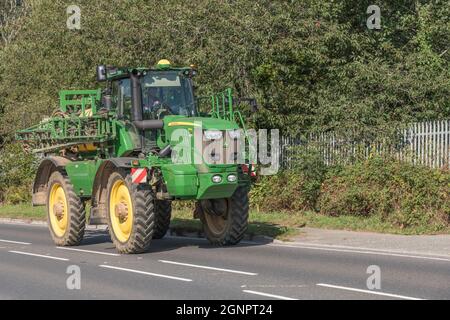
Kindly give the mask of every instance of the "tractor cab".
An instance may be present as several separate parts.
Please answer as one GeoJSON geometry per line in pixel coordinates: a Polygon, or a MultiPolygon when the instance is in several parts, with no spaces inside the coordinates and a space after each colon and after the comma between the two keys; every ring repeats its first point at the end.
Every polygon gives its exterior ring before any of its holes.
{"type": "Polygon", "coordinates": [[[196,116],[196,110],[195,106],[191,80],[178,72],[179,71],[170,70],[166,71],[151,71],[141,78],[143,120],[160,119],[167,115],[180,115],[188,117],[196,116]]]}
{"type": "Polygon", "coordinates": [[[104,96],[103,103],[104,107],[110,110],[116,111],[120,117],[131,120],[161,120],[167,115],[178,115],[186,117],[193,117],[197,115],[193,90],[192,77],[196,75],[196,71],[194,66],[187,68],[172,68],[169,60],[160,60],[155,68],[137,68],[133,69],[99,66],[97,69],[97,79],[100,81],[107,81],[108,83],[104,96]]]}

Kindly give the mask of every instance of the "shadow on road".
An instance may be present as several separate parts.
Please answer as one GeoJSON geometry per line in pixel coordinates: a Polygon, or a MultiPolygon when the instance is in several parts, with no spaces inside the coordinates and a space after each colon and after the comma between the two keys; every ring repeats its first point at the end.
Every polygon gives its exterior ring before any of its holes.
{"type": "MultiPolygon", "coordinates": [[[[249,226],[249,233],[247,233],[245,238],[238,245],[221,247],[219,246],[209,244],[202,231],[197,228],[182,228],[175,223],[170,229],[167,234],[163,239],[154,239],[148,253],[152,253],[176,250],[183,247],[196,247],[202,249],[225,250],[242,247],[261,246],[273,242],[273,239],[256,235],[252,232],[252,225],[249,226]]],[[[107,230],[86,230],[81,246],[87,246],[99,244],[108,244],[107,250],[115,250],[114,246],[107,230]]],[[[265,225],[264,228],[277,227],[273,226],[265,225]]]]}

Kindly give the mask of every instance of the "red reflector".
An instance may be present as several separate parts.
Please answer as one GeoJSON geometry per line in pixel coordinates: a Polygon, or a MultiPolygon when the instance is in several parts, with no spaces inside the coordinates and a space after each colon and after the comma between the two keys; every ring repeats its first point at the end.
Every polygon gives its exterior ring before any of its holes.
{"type": "Polygon", "coordinates": [[[132,182],[136,184],[145,183],[147,182],[147,169],[145,168],[132,168],[131,170],[132,182]]]}
{"type": "MultiPolygon", "coordinates": [[[[248,175],[249,167],[247,164],[243,164],[242,167],[243,172],[248,175]]],[[[250,174],[252,177],[256,177],[256,166],[254,165],[252,165],[252,170],[250,174]]]]}

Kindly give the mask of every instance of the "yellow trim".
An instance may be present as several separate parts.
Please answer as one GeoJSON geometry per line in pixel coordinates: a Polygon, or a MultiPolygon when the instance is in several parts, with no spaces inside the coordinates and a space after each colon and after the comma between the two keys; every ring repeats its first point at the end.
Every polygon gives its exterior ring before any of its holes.
{"type": "Polygon", "coordinates": [[[128,241],[131,235],[133,223],[133,210],[130,192],[126,184],[123,180],[117,180],[113,185],[110,192],[110,201],[109,208],[110,218],[112,225],[112,230],[117,239],[121,242],[124,243],[128,241]],[[117,205],[126,207],[126,218],[122,218],[116,215],[116,208],[117,205]]]}
{"type": "Polygon", "coordinates": [[[162,65],[167,66],[165,65],[170,66],[171,64],[171,62],[170,61],[166,59],[163,59],[157,62],[159,63],[156,64],[160,65],[162,65]]]}
{"type": "Polygon", "coordinates": [[[49,203],[49,209],[48,207],[49,212],[50,224],[53,231],[57,237],[63,237],[66,232],[68,225],[68,206],[66,197],[65,192],[61,184],[57,183],[53,184],[50,192],[49,203]],[[57,217],[55,209],[55,205],[60,206],[60,210],[62,210],[62,217],[57,217]]]}
{"type": "Polygon", "coordinates": [[[94,144],[90,143],[88,144],[83,144],[78,146],[79,153],[80,152],[92,152],[97,150],[97,148],[94,144]]]}
{"type": "Polygon", "coordinates": [[[169,127],[178,126],[190,126],[201,127],[201,124],[199,124],[191,122],[172,122],[168,124],[169,127]]]}

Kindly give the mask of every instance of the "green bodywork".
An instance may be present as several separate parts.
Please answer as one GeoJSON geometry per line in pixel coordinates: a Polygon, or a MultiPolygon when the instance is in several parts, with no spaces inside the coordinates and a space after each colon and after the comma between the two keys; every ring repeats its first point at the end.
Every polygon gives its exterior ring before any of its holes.
{"type": "MultiPolygon", "coordinates": [[[[65,165],[65,170],[77,194],[85,199],[92,196],[97,173],[103,162],[125,157],[131,157],[136,160],[129,164],[127,168],[146,168],[150,170],[160,170],[163,182],[171,199],[207,199],[231,197],[238,185],[248,183],[250,178],[243,174],[238,164],[215,164],[199,163],[181,164],[173,163],[171,157],[161,157],[153,152],[142,153],[137,157],[137,150],[142,150],[142,142],[140,133],[129,120],[119,116],[115,111],[101,109],[102,94],[100,90],[66,90],[60,92],[60,112],[30,128],[17,132],[16,138],[29,146],[32,151],[46,156],[61,155],[62,150],[71,150],[77,148],[77,159],[65,165]],[[222,182],[212,182],[213,175],[221,175],[222,182]],[[227,177],[232,174],[238,177],[237,181],[229,182],[227,177]]],[[[169,139],[175,129],[185,129],[191,135],[196,128],[203,131],[209,129],[222,131],[243,129],[246,136],[244,121],[239,111],[234,110],[231,88],[209,98],[211,105],[210,113],[201,116],[167,115],[162,118],[164,125],[162,129],[154,130],[156,147],[160,150],[169,145],[175,148],[178,142],[169,139]]],[[[118,69],[108,75],[108,80],[121,79],[133,70],[149,71],[155,72],[160,69],[137,68],[139,69],[118,69]]],[[[173,70],[183,73],[193,71],[189,68],[177,68],[164,67],[164,71],[173,70]]],[[[191,151],[193,156],[196,151],[193,146],[191,151]]]]}
{"type": "Polygon", "coordinates": [[[83,197],[92,195],[93,184],[95,175],[102,161],[88,160],[86,161],[78,161],[69,163],[65,167],[67,173],[74,187],[75,191],[78,195],[83,197]]]}

